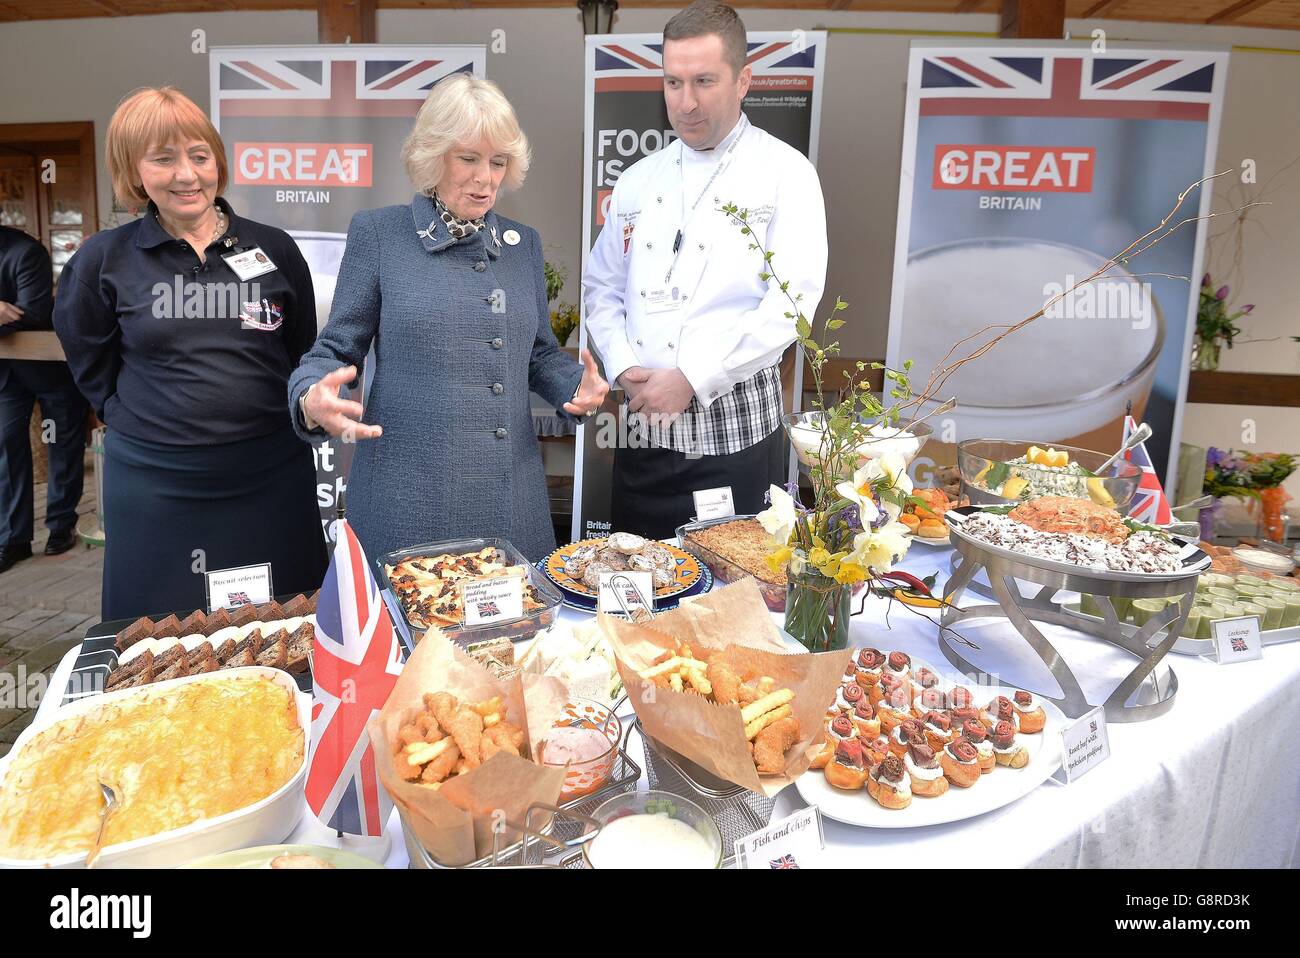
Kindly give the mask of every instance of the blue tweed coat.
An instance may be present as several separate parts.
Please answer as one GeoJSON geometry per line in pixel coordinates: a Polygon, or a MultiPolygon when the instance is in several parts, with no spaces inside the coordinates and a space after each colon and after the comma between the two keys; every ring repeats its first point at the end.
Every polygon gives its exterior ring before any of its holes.
{"type": "Polygon", "coordinates": [[[449,235],[430,198],[417,194],[410,205],[359,212],[350,224],[329,321],[289,379],[288,396],[295,427],[304,440],[319,439],[324,432],[306,432],[297,402],[310,385],[338,367],[361,363],[373,341],[377,363],[363,421],[383,426],[381,438],[358,441],[346,498],[348,518],[372,562],[390,551],[432,541],[460,537],[503,536],[534,561],[555,547],[543,467],[530,410],[530,388],[558,407],[571,399],[581,380],[581,365],[559,349],[549,324],[540,236],[534,229],[489,212],[486,229],[459,241],[449,235]]]}

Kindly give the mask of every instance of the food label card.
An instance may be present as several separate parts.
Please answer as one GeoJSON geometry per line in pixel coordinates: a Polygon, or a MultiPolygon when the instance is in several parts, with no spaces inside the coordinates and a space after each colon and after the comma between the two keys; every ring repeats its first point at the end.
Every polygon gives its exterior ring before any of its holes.
{"type": "Polygon", "coordinates": [[[824,840],[820,808],[812,805],[735,842],[736,863],[738,868],[768,870],[805,868],[813,865],[823,854],[824,840]]]}
{"type": "Polygon", "coordinates": [[[521,618],[523,614],[523,590],[524,580],[522,576],[465,579],[459,584],[464,612],[464,625],[469,626],[521,618]]]}
{"type": "Polygon", "coordinates": [[[208,611],[214,612],[222,608],[233,608],[249,604],[258,605],[272,601],[273,587],[270,562],[256,565],[206,572],[205,577],[208,611]]]}
{"type": "Polygon", "coordinates": [[[1110,751],[1104,709],[1098,706],[1061,731],[1063,762],[1066,784],[1070,783],[1095,767],[1110,756],[1110,751]]]}
{"type": "Polygon", "coordinates": [[[616,572],[600,574],[597,607],[598,612],[613,613],[623,613],[626,607],[627,612],[634,615],[640,610],[652,612],[652,608],[647,608],[646,601],[652,606],[654,593],[652,574],[644,571],[634,572],[616,572]],[[644,603],[640,597],[644,597],[644,603]]]}
{"type": "Polygon", "coordinates": [[[1217,661],[1220,665],[1260,659],[1262,655],[1262,642],[1260,616],[1252,615],[1213,621],[1211,626],[1217,661]]]}
{"type": "Polygon", "coordinates": [[[730,486],[696,491],[692,493],[694,501],[697,521],[731,517],[735,515],[735,511],[732,490],[730,486]]]}

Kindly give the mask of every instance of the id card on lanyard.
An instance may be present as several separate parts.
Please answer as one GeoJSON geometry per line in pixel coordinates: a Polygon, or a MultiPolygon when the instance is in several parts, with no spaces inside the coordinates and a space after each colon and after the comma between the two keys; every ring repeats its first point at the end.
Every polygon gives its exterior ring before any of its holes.
{"type": "MultiPolygon", "coordinates": [[[[693,220],[700,204],[732,162],[737,148],[748,125],[748,118],[742,113],[735,128],[718,148],[723,150],[722,157],[688,209],[684,206],[686,202],[684,176],[684,155],[685,145],[680,140],[678,165],[681,182],[682,221],[673,242],[673,255],[664,280],[663,292],[671,299],[673,273],[676,268],[681,251],[684,246],[686,229],[693,220]]],[[[661,290],[656,290],[652,295],[659,294],[661,290]]]]}

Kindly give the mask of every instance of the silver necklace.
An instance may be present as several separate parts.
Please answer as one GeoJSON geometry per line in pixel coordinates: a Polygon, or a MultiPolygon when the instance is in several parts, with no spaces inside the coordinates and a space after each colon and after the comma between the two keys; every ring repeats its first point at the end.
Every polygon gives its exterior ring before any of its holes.
{"type": "MultiPolygon", "coordinates": [[[[216,241],[225,233],[227,224],[225,214],[218,208],[216,208],[216,224],[212,236],[210,237],[209,244],[216,241]]],[[[166,225],[162,219],[160,214],[155,214],[155,218],[166,231],[166,225]]]]}

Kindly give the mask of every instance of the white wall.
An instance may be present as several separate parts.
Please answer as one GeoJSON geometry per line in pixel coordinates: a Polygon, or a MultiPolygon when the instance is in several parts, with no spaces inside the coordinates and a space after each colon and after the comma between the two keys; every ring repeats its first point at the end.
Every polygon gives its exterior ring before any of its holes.
{"type": "MultiPolygon", "coordinates": [[[[827,293],[850,301],[850,324],[841,332],[846,354],[884,356],[897,202],[908,29],[993,33],[995,16],[846,13],[742,9],[749,29],[862,28],[899,33],[832,33],[829,47],[819,165],[827,202],[832,251],[827,293]]],[[[207,57],[191,53],[191,30],[203,28],[209,45],[314,43],[314,12],[192,14],[0,24],[0,123],[93,119],[100,148],[105,126],[120,96],[139,85],[173,83],[204,105],[208,103],[207,57]]],[[[535,163],[523,191],[502,201],[502,211],[539,228],[548,246],[548,257],[570,268],[565,298],[576,299],[582,208],[582,36],[577,10],[381,10],[377,17],[379,43],[489,43],[494,29],[506,30],[506,52],[488,55],[488,71],[512,99],[534,144],[535,163]]],[[[1300,86],[1300,56],[1239,50],[1232,57],[1220,146],[1219,168],[1237,167],[1243,157],[1257,160],[1261,182],[1300,153],[1300,127],[1294,93],[1300,86]]],[[[1266,339],[1300,334],[1300,272],[1293,264],[1300,241],[1300,164],[1281,176],[1270,207],[1255,211],[1260,226],[1247,231],[1244,292],[1257,307],[1247,324],[1252,337],[1266,339]]],[[[1203,444],[1240,444],[1240,421],[1248,415],[1258,421],[1258,448],[1300,449],[1300,412],[1236,407],[1218,411],[1196,406],[1185,417],[1184,440],[1203,444]]],[[[1300,51],[1300,32],[1119,22],[1071,23],[1066,26],[1081,35],[1101,25],[1113,40],[1140,39],[1229,44],[1300,51]]],[[[1300,372],[1300,344],[1286,340],[1241,346],[1226,354],[1226,370],[1300,372]]],[[[661,29],[669,11],[637,9],[620,12],[615,32],[652,32],[661,29]]],[[[101,169],[99,191],[102,222],[108,223],[109,185],[101,169]]],[[[1231,259],[1231,249],[1219,243],[1214,256],[1231,259]]],[[[1300,498],[1300,476],[1292,482],[1300,498]]]]}

